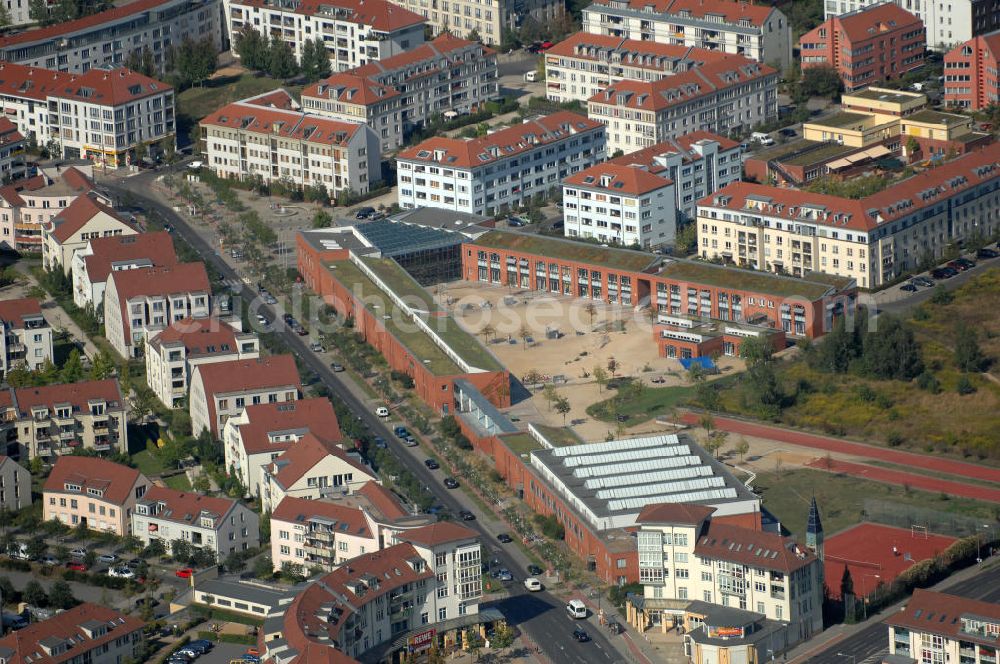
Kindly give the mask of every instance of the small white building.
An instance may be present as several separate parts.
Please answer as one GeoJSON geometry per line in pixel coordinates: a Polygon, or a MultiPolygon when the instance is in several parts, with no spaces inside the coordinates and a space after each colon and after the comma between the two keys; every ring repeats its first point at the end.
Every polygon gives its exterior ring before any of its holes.
{"type": "Polygon", "coordinates": [[[264,403],[247,406],[240,414],[230,418],[225,423],[222,436],[226,470],[237,477],[246,489],[246,497],[259,497],[261,492],[262,469],[268,464],[294,445],[306,434],[311,434],[328,446],[341,445],[342,438],[335,412],[330,399],[317,397],[276,403],[264,403]]]}
{"type": "Polygon", "coordinates": [[[108,277],[111,272],[158,266],[173,266],[178,262],[170,234],[165,231],[93,238],[89,239],[85,247],[75,252],[71,261],[74,303],[83,310],[92,307],[99,316],[103,316],[103,301],[108,277]]]}
{"type": "Polygon", "coordinates": [[[104,301],[105,335],[111,345],[121,356],[129,359],[141,356],[141,348],[148,331],[160,331],[179,319],[207,317],[210,313],[211,286],[203,262],[157,267],[148,267],[125,271],[111,272],[108,278],[104,301]]]}
{"type": "Polygon", "coordinates": [[[38,300],[31,298],[0,300],[0,376],[4,376],[11,368],[22,364],[29,370],[35,370],[48,360],[53,360],[53,335],[52,330],[44,316],[38,300]]]}
{"type": "Polygon", "coordinates": [[[136,504],[133,516],[133,532],[146,546],[154,539],[160,539],[169,552],[173,540],[183,540],[193,547],[214,550],[221,562],[229,553],[244,551],[259,546],[259,516],[239,501],[178,491],[169,488],[154,486],[136,504]]]}
{"type": "Polygon", "coordinates": [[[312,434],[305,434],[287,450],[262,468],[261,491],[262,511],[272,511],[286,497],[306,498],[315,500],[330,496],[348,495],[358,490],[369,481],[379,481],[377,473],[369,467],[363,464],[357,455],[348,453],[339,447],[325,444],[312,434]]]}
{"type": "Polygon", "coordinates": [[[435,137],[400,152],[397,158],[399,205],[404,209],[430,207],[491,216],[523,206],[537,194],[549,195],[559,187],[562,179],[605,160],[606,129],[600,123],[571,112],[561,111],[473,139],[435,137]]]}

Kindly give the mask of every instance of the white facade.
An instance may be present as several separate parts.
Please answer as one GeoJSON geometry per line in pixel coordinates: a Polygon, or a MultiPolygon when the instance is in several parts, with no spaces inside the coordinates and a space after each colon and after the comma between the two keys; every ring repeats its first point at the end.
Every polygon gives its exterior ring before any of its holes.
{"type": "Polygon", "coordinates": [[[573,113],[559,112],[476,139],[433,138],[400,153],[397,159],[399,204],[403,208],[434,207],[489,216],[524,205],[536,194],[548,194],[566,177],[603,160],[605,156],[605,130],[600,124],[573,113]]]}
{"type": "Polygon", "coordinates": [[[103,316],[103,302],[109,274],[113,272],[176,264],[177,260],[169,234],[165,232],[143,233],[136,235],[123,235],[112,240],[96,240],[92,237],[83,248],[74,252],[71,262],[71,267],[74,303],[83,310],[92,307],[96,315],[103,316]]]}
{"type": "Polygon", "coordinates": [[[48,270],[61,269],[67,277],[71,274],[74,255],[85,248],[90,240],[97,238],[136,235],[139,231],[120,217],[110,208],[98,203],[87,196],[80,196],[69,207],[61,211],[42,227],[42,256],[43,266],[48,270]]]}
{"type": "Polygon", "coordinates": [[[273,511],[284,498],[289,497],[316,500],[329,496],[346,495],[353,493],[370,481],[379,481],[378,476],[369,468],[361,464],[359,460],[350,458],[339,448],[303,461],[295,448],[309,443],[300,440],[295,446],[261,469],[261,503],[263,511],[273,511]],[[295,472],[286,480],[286,467],[295,472]]]}
{"type": "Polygon", "coordinates": [[[669,3],[669,11],[653,11],[652,6],[633,1],[612,0],[606,4],[592,4],[582,11],[583,31],[588,33],[714,50],[740,55],[783,69],[792,63],[792,42],[790,25],[782,12],[777,9],[755,6],[750,3],[722,0],[708,4],[695,0],[669,3]]]}
{"type": "Polygon", "coordinates": [[[321,38],[325,43],[332,71],[342,71],[404,53],[424,43],[424,22],[420,16],[384,0],[345,1],[339,3],[334,0],[328,4],[318,5],[308,5],[308,9],[296,1],[285,3],[243,3],[238,0],[225,0],[228,7],[225,12],[229,25],[229,32],[234,43],[243,28],[252,28],[268,39],[277,34],[289,45],[297,60],[301,59],[303,46],[306,41],[321,38]]]}
{"type": "MultiPolygon", "coordinates": [[[[945,3],[938,0],[889,0],[921,19],[925,24],[927,48],[932,50],[945,52],[958,44],[969,40],[975,36],[991,30],[974,29],[973,23],[974,5],[981,5],[987,14],[991,13],[991,1],[975,0],[949,0],[945,3]]],[[[886,2],[887,0],[824,0],[824,19],[842,15],[869,6],[886,2]]]]}
{"type": "Polygon", "coordinates": [[[495,45],[502,43],[504,27],[518,28],[526,18],[530,17],[544,25],[560,16],[565,10],[565,4],[556,0],[451,0],[428,4],[425,0],[398,0],[398,4],[422,15],[437,34],[446,30],[452,34],[466,37],[474,30],[480,35],[484,43],[495,45]]]}
{"type": "Polygon", "coordinates": [[[672,243],[676,234],[676,215],[674,183],[643,171],[629,173],[630,169],[603,163],[563,181],[564,233],[566,237],[595,238],[601,242],[627,246],[636,245],[646,248],[672,243]],[[632,186],[636,179],[640,180],[641,187],[632,186]]]}
{"type": "Polygon", "coordinates": [[[4,376],[13,366],[24,365],[28,370],[35,371],[48,360],[53,360],[53,332],[42,312],[38,301],[30,299],[0,301],[0,376],[4,376]]]}

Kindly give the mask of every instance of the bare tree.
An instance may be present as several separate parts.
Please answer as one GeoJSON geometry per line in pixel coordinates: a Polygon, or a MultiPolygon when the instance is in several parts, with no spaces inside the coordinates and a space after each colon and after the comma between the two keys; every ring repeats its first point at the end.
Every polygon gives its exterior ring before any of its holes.
{"type": "Polygon", "coordinates": [[[745,438],[741,436],[736,445],[734,451],[739,455],[741,464],[743,461],[745,456],[749,450],[749,443],[745,438]]]}
{"type": "Polygon", "coordinates": [[[603,367],[599,365],[594,367],[592,374],[599,387],[599,392],[602,392],[604,387],[607,383],[608,377],[607,373],[603,367]]]}

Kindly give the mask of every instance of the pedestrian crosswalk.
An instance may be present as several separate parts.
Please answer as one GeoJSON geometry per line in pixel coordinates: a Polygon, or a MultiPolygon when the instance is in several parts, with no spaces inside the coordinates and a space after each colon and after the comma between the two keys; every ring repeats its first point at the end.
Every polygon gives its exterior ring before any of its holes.
{"type": "Polygon", "coordinates": [[[227,288],[233,293],[240,293],[245,286],[245,284],[239,279],[234,278],[232,279],[225,279],[222,281],[223,285],[227,288]]]}

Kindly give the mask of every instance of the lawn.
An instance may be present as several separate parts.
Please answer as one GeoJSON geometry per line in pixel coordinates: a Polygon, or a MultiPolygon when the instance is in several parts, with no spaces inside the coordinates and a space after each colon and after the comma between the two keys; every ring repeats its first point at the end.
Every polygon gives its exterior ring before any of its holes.
{"type": "Polygon", "coordinates": [[[589,415],[605,422],[616,422],[616,416],[625,417],[628,425],[638,424],[662,415],[668,415],[673,408],[694,395],[694,388],[686,386],[675,386],[651,388],[646,386],[638,396],[629,392],[626,382],[621,382],[621,392],[613,397],[588,406],[586,410],[589,415]]]}
{"type": "Polygon", "coordinates": [[[148,477],[159,476],[164,472],[165,468],[159,457],[154,454],[150,450],[146,449],[131,455],[131,460],[135,464],[139,471],[148,477]]]}
{"type": "Polygon", "coordinates": [[[187,477],[186,473],[182,473],[164,479],[164,483],[171,488],[180,491],[190,491],[192,487],[187,477]]]}
{"type": "Polygon", "coordinates": [[[762,492],[764,507],[777,518],[785,529],[804,541],[810,499],[815,496],[820,509],[825,533],[829,536],[862,521],[866,500],[890,501],[905,506],[921,508],[962,517],[976,517],[992,523],[996,518],[997,506],[972,500],[952,497],[944,499],[941,495],[894,486],[848,476],[807,469],[790,469],[778,472],[772,471],[758,474],[755,487],[762,492]]]}
{"type": "Polygon", "coordinates": [[[202,86],[187,89],[177,95],[178,114],[186,116],[194,123],[227,104],[283,87],[296,97],[301,90],[301,86],[288,86],[282,81],[263,76],[255,76],[249,73],[238,76],[228,76],[211,79],[202,86]]]}

